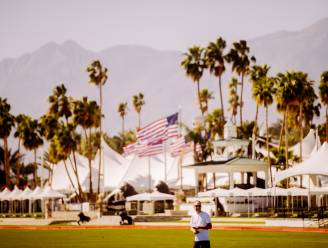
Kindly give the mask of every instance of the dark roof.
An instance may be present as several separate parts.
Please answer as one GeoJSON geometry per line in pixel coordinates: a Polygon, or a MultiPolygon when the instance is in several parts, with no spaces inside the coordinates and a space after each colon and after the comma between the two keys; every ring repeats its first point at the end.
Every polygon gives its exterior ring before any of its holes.
{"type": "Polygon", "coordinates": [[[190,167],[195,166],[202,166],[213,165],[217,165],[226,164],[226,163],[231,161],[232,160],[236,159],[236,157],[233,157],[227,160],[221,161],[212,161],[214,160],[202,162],[196,163],[189,165],[185,165],[190,167]]]}

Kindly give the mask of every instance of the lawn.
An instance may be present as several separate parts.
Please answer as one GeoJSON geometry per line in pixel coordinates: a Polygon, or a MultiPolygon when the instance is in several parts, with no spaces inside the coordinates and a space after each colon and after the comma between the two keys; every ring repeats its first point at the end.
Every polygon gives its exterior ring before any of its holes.
{"type": "MultiPolygon", "coordinates": [[[[79,230],[0,230],[0,247],[17,247],[32,248],[44,247],[48,248],[55,247],[75,247],[98,248],[102,247],[106,248],[145,247],[153,247],[160,248],[177,247],[181,248],[186,247],[192,247],[193,236],[189,230],[185,229],[88,229],[81,229],[79,230]]],[[[210,232],[212,247],[229,248],[247,248],[281,248],[286,247],[291,248],[316,247],[321,248],[328,247],[328,233],[303,233],[281,232],[257,231],[235,231],[211,230],[210,232]]]]}

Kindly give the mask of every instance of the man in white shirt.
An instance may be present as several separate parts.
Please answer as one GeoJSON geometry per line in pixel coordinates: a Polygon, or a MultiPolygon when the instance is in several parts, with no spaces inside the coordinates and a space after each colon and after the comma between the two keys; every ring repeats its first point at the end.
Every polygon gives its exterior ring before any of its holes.
{"type": "Polygon", "coordinates": [[[212,228],[211,220],[209,215],[205,212],[201,211],[201,202],[197,200],[194,204],[195,212],[192,214],[191,219],[190,226],[191,224],[191,231],[194,233],[195,237],[194,244],[194,248],[210,248],[210,242],[208,232],[208,230],[212,228]]]}

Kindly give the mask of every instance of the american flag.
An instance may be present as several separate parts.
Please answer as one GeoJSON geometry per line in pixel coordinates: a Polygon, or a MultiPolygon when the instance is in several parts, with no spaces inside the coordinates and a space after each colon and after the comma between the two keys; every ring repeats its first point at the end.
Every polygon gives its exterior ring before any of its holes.
{"type": "Polygon", "coordinates": [[[164,149],[164,143],[160,142],[159,143],[153,144],[149,144],[143,149],[138,151],[138,155],[141,157],[150,156],[154,156],[162,153],[164,149]]]}
{"type": "Polygon", "coordinates": [[[169,150],[172,156],[178,156],[183,152],[188,152],[192,150],[192,144],[189,142],[187,143],[184,137],[180,137],[178,138],[172,142],[171,143],[169,147],[169,150]]]}
{"type": "Polygon", "coordinates": [[[137,132],[137,136],[139,141],[146,141],[151,144],[153,143],[157,143],[159,141],[163,141],[171,137],[177,137],[179,133],[178,130],[177,124],[178,118],[178,113],[169,116],[158,120],[149,124],[137,132]]]}
{"type": "Polygon", "coordinates": [[[138,140],[134,143],[130,144],[123,148],[124,150],[124,155],[126,156],[134,153],[140,156],[153,156],[162,153],[164,149],[163,142],[169,138],[176,137],[179,135],[178,124],[177,126],[178,117],[178,113],[174,114],[156,121],[149,124],[137,132],[137,136],[138,140]]]}

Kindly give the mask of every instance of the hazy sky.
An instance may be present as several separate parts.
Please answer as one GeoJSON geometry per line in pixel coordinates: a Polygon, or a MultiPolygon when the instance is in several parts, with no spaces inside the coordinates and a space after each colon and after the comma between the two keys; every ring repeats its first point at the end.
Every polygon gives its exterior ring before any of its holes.
{"type": "Polygon", "coordinates": [[[97,51],[119,44],[134,44],[150,46],[159,49],[171,49],[184,51],[193,44],[205,45],[219,36],[229,41],[236,40],[242,38],[247,39],[282,30],[299,30],[323,18],[328,16],[328,0],[322,0],[179,0],[102,0],[28,0],[0,0],[0,59],[7,57],[16,57],[28,52],[32,52],[49,41],[62,42],[66,40],[74,40],[89,50],[97,51]]]}

